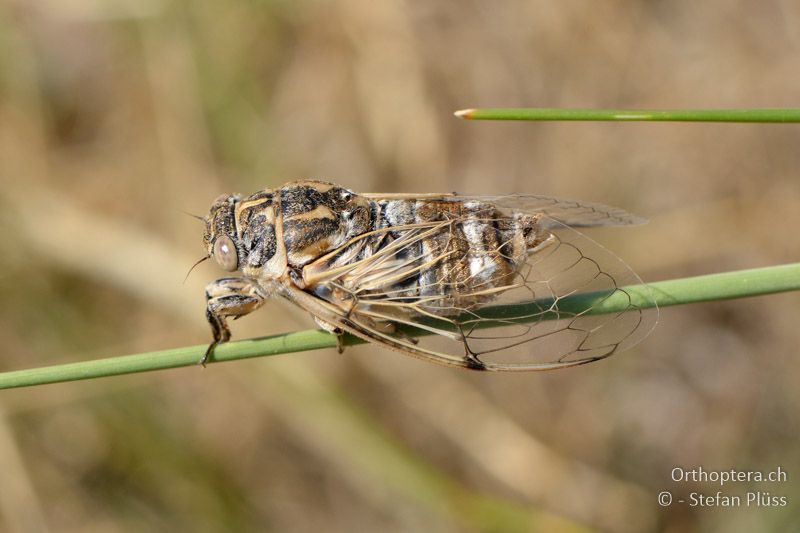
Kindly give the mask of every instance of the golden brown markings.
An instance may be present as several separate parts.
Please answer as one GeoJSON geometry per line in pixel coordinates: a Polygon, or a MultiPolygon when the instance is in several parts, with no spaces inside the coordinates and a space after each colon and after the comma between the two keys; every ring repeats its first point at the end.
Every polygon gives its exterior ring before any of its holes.
{"type": "Polygon", "coordinates": [[[270,223],[274,223],[274,207],[273,198],[262,198],[253,200],[246,199],[237,203],[236,208],[236,220],[242,227],[246,228],[250,220],[255,216],[260,214],[264,214],[270,223]]]}
{"type": "Polygon", "coordinates": [[[273,198],[261,198],[256,200],[246,199],[238,202],[237,207],[237,214],[238,214],[246,210],[252,209],[254,210],[260,207],[268,208],[273,207],[273,198]]]}
{"type": "Polygon", "coordinates": [[[336,216],[333,211],[329,206],[323,204],[319,204],[314,209],[302,213],[294,214],[284,219],[287,221],[310,220],[315,219],[328,219],[335,220],[336,216]]]}
{"type": "Polygon", "coordinates": [[[288,254],[291,265],[300,265],[310,261],[328,251],[331,247],[331,238],[326,236],[313,241],[309,244],[305,244],[305,241],[299,241],[292,246],[288,254]]]}
{"type": "MultiPolygon", "coordinates": [[[[345,236],[346,226],[341,223],[339,210],[341,199],[335,192],[341,188],[331,184],[313,181],[301,181],[285,186],[280,190],[281,204],[280,210],[283,215],[283,223],[284,241],[288,251],[288,260],[292,266],[301,266],[340,245],[345,236]]],[[[349,193],[342,189],[342,193],[349,193]]]]}
{"type": "Polygon", "coordinates": [[[236,210],[236,218],[239,232],[251,231],[257,233],[259,229],[263,230],[267,226],[272,226],[272,235],[270,239],[274,239],[274,253],[262,266],[244,265],[242,271],[247,276],[265,279],[278,279],[286,272],[287,255],[283,235],[280,211],[280,197],[277,192],[269,189],[264,189],[237,203],[236,210]],[[251,227],[251,222],[262,216],[265,217],[257,224],[261,227],[251,227]]]}
{"type": "Polygon", "coordinates": [[[372,229],[370,203],[351,191],[330,184],[315,182],[301,182],[281,190],[281,211],[284,217],[283,226],[286,245],[289,251],[290,265],[297,267],[303,266],[336,248],[343,253],[347,251],[341,246],[349,239],[372,229]]]}
{"type": "Polygon", "coordinates": [[[268,261],[264,268],[263,273],[273,279],[278,279],[282,277],[287,273],[288,265],[288,254],[284,238],[283,221],[283,216],[281,212],[280,197],[276,195],[274,205],[273,214],[275,231],[277,246],[275,255],[268,261]]]}

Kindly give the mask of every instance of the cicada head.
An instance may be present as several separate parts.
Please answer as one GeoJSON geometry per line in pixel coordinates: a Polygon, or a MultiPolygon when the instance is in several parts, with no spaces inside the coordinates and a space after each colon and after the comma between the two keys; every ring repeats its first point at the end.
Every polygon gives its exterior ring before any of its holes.
{"type": "Polygon", "coordinates": [[[207,251],[208,256],[213,258],[222,269],[231,272],[238,270],[243,255],[237,234],[235,216],[236,205],[242,198],[238,195],[226,195],[218,196],[211,206],[209,214],[205,219],[206,227],[203,238],[207,251]]]}

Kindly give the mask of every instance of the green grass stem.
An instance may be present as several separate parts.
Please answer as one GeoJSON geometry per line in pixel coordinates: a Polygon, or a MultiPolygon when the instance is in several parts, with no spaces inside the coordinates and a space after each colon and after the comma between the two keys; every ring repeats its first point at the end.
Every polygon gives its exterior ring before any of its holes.
{"type": "Polygon", "coordinates": [[[778,109],[742,109],[648,110],[574,109],[552,108],[483,108],[481,109],[467,109],[456,111],[455,115],[461,118],[475,120],[516,120],[539,121],[665,121],[688,122],[723,122],[746,123],[800,123],[800,108],[778,109]]]}

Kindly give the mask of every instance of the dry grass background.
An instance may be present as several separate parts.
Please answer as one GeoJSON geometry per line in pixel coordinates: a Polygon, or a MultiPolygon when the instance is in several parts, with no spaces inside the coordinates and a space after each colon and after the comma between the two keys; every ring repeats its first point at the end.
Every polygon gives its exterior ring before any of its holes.
{"type": "MultiPolygon", "coordinates": [[[[451,115],[458,108],[481,106],[611,107],[794,107],[800,90],[800,5],[789,0],[745,1],[603,2],[217,1],[0,1],[0,270],[2,370],[204,343],[209,336],[203,315],[202,286],[221,273],[207,262],[181,284],[186,269],[203,253],[198,223],[180,211],[202,213],[220,192],[250,192],[300,177],[323,177],[363,191],[536,192],[614,204],[651,218],[649,225],[594,234],[649,280],[795,261],[800,240],[800,128],[790,125],[547,123],[464,123],[451,115]]],[[[799,296],[788,294],[664,310],[658,329],[638,348],[600,363],[564,372],[522,375],[482,375],[443,369],[371,347],[301,354],[0,393],[0,531],[367,531],[579,530],[640,531],[789,531],[800,522],[797,447],[800,422],[799,296]],[[669,473],[674,466],[789,471],[789,483],[726,485],[731,494],[760,489],[789,497],[785,508],[711,509],[656,505],[658,491],[715,493],[714,484],[674,484],[669,473]]],[[[278,300],[234,326],[237,338],[309,328],[311,320],[278,300]]]]}

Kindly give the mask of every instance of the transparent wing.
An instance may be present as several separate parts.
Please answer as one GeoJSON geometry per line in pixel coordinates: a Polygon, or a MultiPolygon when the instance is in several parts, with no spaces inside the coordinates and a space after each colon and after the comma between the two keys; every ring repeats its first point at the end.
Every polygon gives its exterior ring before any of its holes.
{"type": "Polygon", "coordinates": [[[561,223],[571,227],[587,227],[629,225],[641,224],[647,222],[646,219],[629,213],[623,209],[596,203],[545,196],[521,194],[519,195],[512,195],[488,197],[475,197],[474,199],[491,203],[499,207],[521,212],[534,213],[541,213],[561,223]]]}
{"type": "Polygon", "coordinates": [[[453,219],[380,230],[353,240],[336,253],[342,257],[391,234],[394,240],[375,253],[359,260],[343,260],[337,266],[334,255],[307,267],[307,288],[286,287],[287,296],[316,316],[351,333],[403,353],[448,365],[484,370],[509,371],[551,370],[593,362],[635,345],[655,326],[658,311],[642,281],[616,256],[587,237],[553,219],[543,217],[541,226],[549,228],[546,239],[524,258],[501,283],[481,269],[495,268],[506,252],[505,243],[479,250],[459,243],[468,220],[453,219]],[[453,275],[458,264],[470,269],[469,277],[453,275]],[[430,245],[434,238],[446,244],[432,252],[430,245]]]}
{"type": "Polygon", "coordinates": [[[493,204],[499,208],[514,212],[533,213],[540,213],[571,227],[586,227],[632,225],[647,223],[647,219],[629,213],[623,209],[602,204],[547,196],[527,194],[519,194],[492,196],[465,196],[454,193],[446,194],[376,194],[364,194],[368,198],[374,200],[420,199],[441,201],[468,202],[472,201],[493,204]]]}

